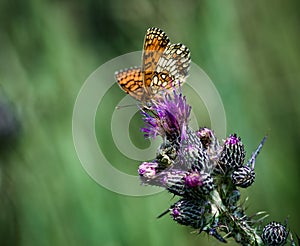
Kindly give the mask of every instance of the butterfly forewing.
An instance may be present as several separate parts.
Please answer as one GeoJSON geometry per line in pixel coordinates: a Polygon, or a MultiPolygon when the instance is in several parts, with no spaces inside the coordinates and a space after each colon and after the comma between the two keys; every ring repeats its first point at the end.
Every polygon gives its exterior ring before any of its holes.
{"type": "Polygon", "coordinates": [[[145,37],[144,44],[142,60],[142,65],[143,77],[144,85],[146,89],[151,85],[152,77],[153,79],[153,74],[156,69],[158,61],[166,48],[169,45],[170,41],[167,35],[161,30],[157,28],[151,28],[149,29],[148,29],[145,37]]]}

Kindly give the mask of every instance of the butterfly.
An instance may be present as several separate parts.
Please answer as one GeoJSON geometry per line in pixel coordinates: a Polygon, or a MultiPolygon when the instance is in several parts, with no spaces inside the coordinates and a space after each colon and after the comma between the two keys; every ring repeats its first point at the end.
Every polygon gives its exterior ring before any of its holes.
{"type": "Polygon", "coordinates": [[[143,104],[145,105],[156,95],[166,92],[172,88],[177,88],[185,81],[189,71],[191,58],[189,49],[184,45],[180,43],[176,44],[171,44],[169,39],[165,32],[158,28],[154,27],[148,29],[145,36],[142,57],[142,62],[141,67],[133,67],[123,70],[115,72],[115,77],[121,89],[143,104]]]}

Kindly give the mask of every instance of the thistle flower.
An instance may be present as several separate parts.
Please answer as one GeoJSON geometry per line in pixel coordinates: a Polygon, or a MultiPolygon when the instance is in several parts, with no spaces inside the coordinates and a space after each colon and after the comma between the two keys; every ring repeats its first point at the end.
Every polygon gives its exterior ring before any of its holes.
{"type": "Polygon", "coordinates": [[[161,97],[158,97],[152,100],[150,109],[141,108],[142,113],[144,117],[145,126],[142,130],[147,138],[154,138],[159,135],[165,138],[171,142],[178,141],[178,138],[185,137],[186,133],[186,129],[189,119],[191,108],[186,102],[186,98],[179,94],[174,90],[173,94],[168,94],[168,93],[161,97]]]}

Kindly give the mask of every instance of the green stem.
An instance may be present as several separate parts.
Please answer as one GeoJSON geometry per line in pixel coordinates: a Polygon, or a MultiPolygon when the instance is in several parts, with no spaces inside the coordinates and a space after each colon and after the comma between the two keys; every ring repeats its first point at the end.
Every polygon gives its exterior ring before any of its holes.
{"type": "Polygon", "coordinates": [[[214,190],[211,195],[212,207],[212,212],[215,216],[216,217],[220,218],[225,221],[227,222],[225,223],[231,226],[230,230],[226,233],[230,233],[235,239],[237,243],[242,243],[242,245],[263,245],[261,238],[257,233],[255,229],[250,226],[247,222],[242,220],[237,217],[234,216],[224,205],[220,196],[217,190],[214,190]]]}

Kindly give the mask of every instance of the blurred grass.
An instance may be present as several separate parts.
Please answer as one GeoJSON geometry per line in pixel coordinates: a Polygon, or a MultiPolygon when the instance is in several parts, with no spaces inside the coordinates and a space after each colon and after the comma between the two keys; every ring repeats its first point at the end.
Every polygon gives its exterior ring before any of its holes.
{"type": "MultiPolygon", "coordinates": [[[[289,214],[290,228],[299,232],[299,167],[300,79],[299,25],[300,21],[298,1],[225,1],[169,1],[92,1],[26,1],[15,0],[0,2],[0,77],[1,89],[13,104],[22,124],[22,132],[16,145],[10,147],[9,153],[1,154],[0,163],[1,167],[0,232],[0,245],[134,245],[205,245],[218,244],[214,239],[190,234],[191,230],[177,225],[167,217],[157,221],[155,217],[172,203],[170,195],[166,193],[140,198],[122,196],[111,192],[98,185],[86,174],[77,158],[72,142],[71,123],[73,105],[81,85],[93,70],[115,56],[141,49],[144,33],[149,26],[156,26],[165,30],[173,42],[182,42],[190,48],[193,61],[205,70],[217,87],[224,103],[228,124],[228,133],[236,132],[243,138],[249,155],[264,135],[268,132],[269,138],[257,162],[257,176],[255,185],[243,193],[249,196],[249,211],[266,210],[271,214],[270,219],[283,221],[289,214]]],[[[132,174],[138,164],[116,152],[112,142],[106,146],[108,155],[114,156],[113,165],[132,174]]],[[[99,115],[98,139],[105,138],[108,133],[99,115]]],[[[111,95],[118,98],[122,93],[114,88],[111,95]]],[[[143,147],[139,134],[135,143],[143,147]]],[[[137,127],[139,121],[133,121],[132,128],[137,127]]],[[[98,114],[109,114],[109,108],[98,114]]]]}

